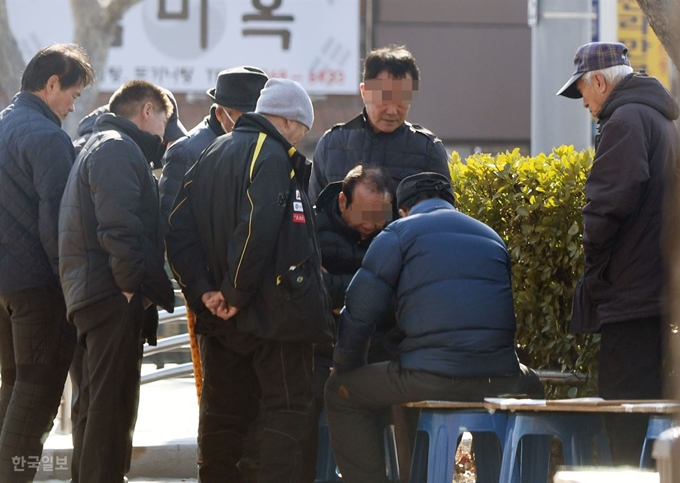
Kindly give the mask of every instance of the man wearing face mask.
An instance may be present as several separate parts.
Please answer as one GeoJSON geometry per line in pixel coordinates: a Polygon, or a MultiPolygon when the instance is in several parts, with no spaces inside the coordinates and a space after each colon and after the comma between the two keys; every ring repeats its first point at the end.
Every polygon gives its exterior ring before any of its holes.
{"type": "Polygon", "coordinates": [[[214,102],[210,109],[210,114],[189,132],[188,136],[171,146],[167,151],[163,159],[163,169],[159,184],[162,216],[167,220],[170,210],[185,174],[198,159],[202,151],[218,136],[232,131],[235,123],[244,112],[250,112],[254,110],[261,91],[268,79],[267,75],[258,67],[242,66],[221,71],[218,75],[215,88],[208,90],[207,94],[214,102]]]}
{"type": "Polygon", "coordinates": [[[72,482],[121,483],[130,460],[132,439],[138,402],[143,339],[154,342],[157,319],[157,305],[172,313],[174,306],[174,292],[164,269],[163,249],[156,183],[149,164],[157,159],[172,105],[166,94],[158,86],[142,80],[134,80],[125,84],[112,95],[109,104],[110,113],[103,114],[97,119],[94,132],[79,155],[70,174],[61,203],[59,221],[59,264],[68,317],[78,329],[78,342],[84,349],[83,380],[89,382],[81,387],[80,415],[75,429],[72,468],[72,482]]]}
{"type": "Polygon", "coordinates": [[[314,123],[313,104],[300,84],[287,79],[269,79],[261,92],[255,111],[242,115],[232,133],[220,137],[207,148],[185,176],[169,219],[170,230],[166,238],[168,258],[188,303],[208,332],[199,426],[199,447],[202,457],[199,474],[202,483],[241,481],[236,464],[242,454],[245,432],[260,408],[255,393],[261,392],[261,402],[267,414],[260,454],[259,482],[302,481],[302,449],[312,428],[312,343],[330,339],[330,301],[322,281],[320,258],[312,209],[305,191],[310,162],[294,148],[314,123]]]}
{"type": "Polygon", "coordinates": [[[309,191],[310,199],[315,201],[324,187],[330,183],[342,180],[349,170],[359,164],[380,166],[387,170],[392,179],[392,190],[404,177],[424,171],[437,172],[449,177],[448,156],[442,142],[431,132],[421,126],[406,121],[420,78],[419,70],[413,55],[402,46],[391,46],[372,51],[365,59],[363,77],[364,81],[359,85],[365,108],[361,114],[345,124],[339,124],[327,131],[318,143],[315,151],[309,191]]]}

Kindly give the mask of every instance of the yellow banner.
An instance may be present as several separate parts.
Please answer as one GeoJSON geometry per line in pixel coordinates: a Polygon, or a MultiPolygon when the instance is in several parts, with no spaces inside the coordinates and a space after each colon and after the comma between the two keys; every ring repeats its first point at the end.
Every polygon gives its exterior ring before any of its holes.
{"type": "Polygon", "coordinates": [[[644,70],[649,75],[658,78],[666,87],[670,89],[669,59],[667,53],[648,23],[636,0],[618,0],[618,40],[626,45],[629,50],[629,59],[635,71],[644,70]]]}

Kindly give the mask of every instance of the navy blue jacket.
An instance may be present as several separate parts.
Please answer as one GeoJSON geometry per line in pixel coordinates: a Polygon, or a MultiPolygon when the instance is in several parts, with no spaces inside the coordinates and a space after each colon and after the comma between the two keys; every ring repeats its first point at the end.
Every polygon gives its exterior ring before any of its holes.
{"type": "Polygon", "coordinates": [[[345,124],[339,124],[328,130],[318,142],[314,155],[309,190],[309,199],[315,202],[321,191],[330,183],[342,180],[351,169],[360,164],[383,167],[392,178],[394,190],[402,178],[425,171],[438,172],[449,178],[448,156],[441,140],[428,130],[418,125],[406,122],[392,133],[375,133],[368,121],[365,112],[345,124]]]}
{"type": "Polygon", "coordinates": [[[505,245],[498,235],[486,225],[459,212],[443,199],[426,199],[414,206],[409,216],[391,223],[374,239],[365,256],[361,267],[348,287],[345,305],[341,313],[334,356],[334,367],[339,371],[351,370],[365,364],[368,345],[373,328],[392,302],[392,295],[397,294],[397,324],[405,336],[399,347],[399,358],[402,369],[418,370],[451,377],[484,377],[511,376],[517,374],[520,366],[514,349],[514,337],[516,326],[511,288],[510,259],[505,245]]]}
{"type": "Polygon", "coordinates": [[[58,271],[58,221],[59,205],[75,155],[70,138],[61,128],[60,120],[41,99],[29,92],[21,92],[14,97],[11,105],[0,113],[0,293],[19,291],[34,287],[59,284],[58,271]]]}
{"type": "Polygon", "coordinates": [[[210,116],[208,116],[190,131],[187,136],[180,139],[168,148],[163,159],[163,169],[159,184],[161,214],[165,224],[169,217],[172,206],[185,174],[198,159],[205,148],[220,135],[225,133],[215,115],[213,106],[210,116]]]}

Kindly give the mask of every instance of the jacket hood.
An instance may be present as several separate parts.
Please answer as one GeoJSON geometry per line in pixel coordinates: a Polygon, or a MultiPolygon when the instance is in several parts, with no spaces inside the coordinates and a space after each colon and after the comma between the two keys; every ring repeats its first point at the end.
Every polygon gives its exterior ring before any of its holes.
{"type": "Polygon", "coordinates": [[[131,121],[123,117],[108,112],[101,115],[96,119],[94,129],[95,132],[110,130],[114,130],[122,133],[130,137],[141,150],[148,163],[159,163],[164,153],[165,148],[160,137],[139,129],[139,127],[131,121]]]}
{"type": "Polygon", "coordinates": [[[680,108],[675,100],[668,91],[655,77],[651,77],[643,73],[631,73],[622,80],[614,89],[598,114],[598,119],[602,119],[610,117],[616,109],[626,104],[632,103],[645,104],[655,109],[665,116],[668,120],[673,120],[677,119],[680,113],[680,108]]]}
{"type": "Polygon", "coordinates": [[[109,111],[108,105],[104,105],[99,107],[91,112],[80,120],[77,130],[78,136],[84,136],[90,134],[94,131],[94,128],[96,121],[101,114],[108,113],[109,111]]]}

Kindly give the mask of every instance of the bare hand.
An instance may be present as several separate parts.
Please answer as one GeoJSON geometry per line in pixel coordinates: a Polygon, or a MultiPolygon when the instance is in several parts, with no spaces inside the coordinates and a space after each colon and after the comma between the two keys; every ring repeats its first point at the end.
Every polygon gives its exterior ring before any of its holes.
{"type": "Polygon", "coordinates": [[[224,297],[220,291],[210,291],[202,294],[202,301],[203,303],[213,315],[217,315],[217,311],[220,305],[224,303],[224,297]]]}
{"type": "Polygon", "coordinates": [[[230,306],[224,301],[217,310],[216,315],[224,320],[227,320],[234,316],[239,312],[238,308],[234,306],[230,306]]]}

